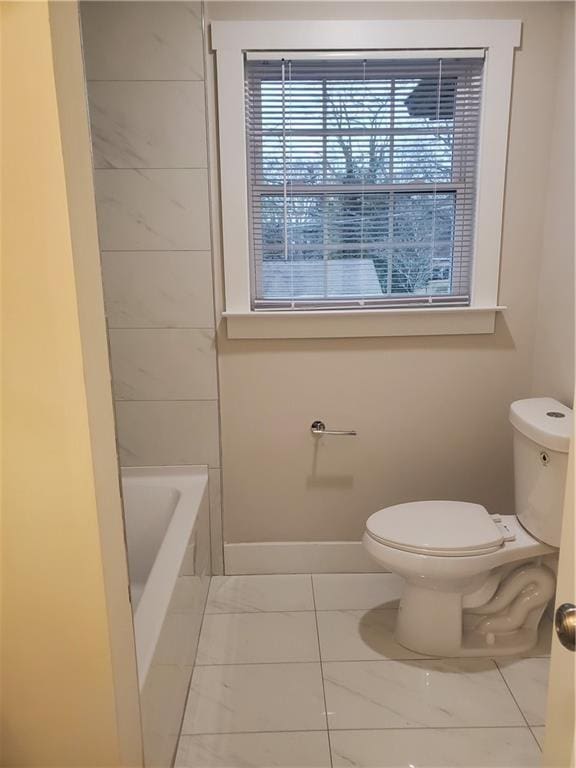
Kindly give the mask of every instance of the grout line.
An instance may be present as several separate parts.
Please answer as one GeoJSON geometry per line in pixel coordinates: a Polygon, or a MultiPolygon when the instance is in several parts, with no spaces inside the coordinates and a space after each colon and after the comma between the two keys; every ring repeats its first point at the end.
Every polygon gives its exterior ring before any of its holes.
{"type": "Polygon", "coordinates": [[[305,734],[312,733],[321,734],[325,734],[327,730],[321,729],[300,729],[296,730],[290,730],[258,731],[226,731],[222,732],[218,731],[213,732],[185,733],[181,733],[181,737],[192,738],[210,736],[225,736],[248,735],[265,735],[288,734],[296,734],[300,733],[305,734]]]}
{"type": "Polygon", "coordinates": [[[318,659],[304,659],[302,660],[270,661],[244,662],[227,662],[217,663],[213,662],[207,663],[196,663],[197,668],[209,668],[232,667],[264,666],[285,665],[302,665],[317,664],[319,663],[318,659]]]}
{"type": "MultiPolygon", "coordinates": [[[[388,571],[345,571],[338,573],[331,571],[321,571],[313,572],[300,570],[300,571],[279,570],[275,572],[266,571],[242,572],[229,573],[225,574],[228,577],[241,577],[243,578],[255,576],[267,576],[271,577],[291,575],[308,576],[374,576],[378,575],[393,576],[392,572],[388,571]]],[[[253,542],[226,542],[227,547],[234,547],[246,544],[253,544],[253,542]]],[[[344,543],[360,543],[355,541],[344,543]]],[[[284,543],[282,542],[271,542],[274,543],[284,543]]]]}
{"type": "Polygon", "coordinates": [[[125,78],[86,78],[86,83],[127,83],[127,84],[136,82],[139,83],[147,83],[151,82],[156,83],[204,83],[204,78],[186,78],[179,79],[169,78],[165,79],[151,78],[133,78],[129,79],[125,78]]]}
{"type": "Polygon", "coordinates": [[[134,248],[132,249],[100,249],[100,253],[113,253],[117,252],[126,253],[132,253],[137,254],[142,252],[147,253],[157,253],[161,254],[168,253],[203,253],[210,256],[210,249],[175,249],[171,248],[157,249],[150,249],[134,248]]]}
{"type": "Polygon", "coordinates": [[[361,732],[374,731],[421,731],[440,730],[444,731],[459,730],[488,730],[492,729],[507,730],[511,729],[530,730],[530,726],[520,725],[499,725],[494,724],[490,725],[473,725],[425,726],[389,727],[377,728],[332,728],[333,731],[357,731],[361,732]]]}
{"type": "Polygon", "coordinates": [[[353,612],[372,613],[397,612],[400,605],[398,605],[391,607],[384,607],[380,606],[355,608],[353,607],[346,608],[342,607],[336,608],[318,608],[316,609],[318,613],[338,612],[345,613],[353,612]]]}
{"type": "MultiPolygon", "coordinates": [[[[203,667],[240,666],[287,664],[301,664],[320,663],[324,665],[331,664],[357,664],[401,662],[405,664],[418,664],[422,665],[426,662],[431,662],[448,664],[453,663],[459,663],[470,661],[476,662],[483,661],[496,663],[494,658],[485,656],[456,657],[420,656],[404,656],[398,657],[394,656],[377,658],[337,658],[323,659],[319,653],[320,659],[279,660],[269,661],[234,661],[218,663],[213,662],[205,664],[197,664],[203,667]]],[[[204,614],[203,621],[205,616],[229,615],[262,615],[260,614],[204,614]]],[[[301,611],[296,613],[309,614],[311,611],[301,611]]],[[[317,631],[319,636],[318,622],[316,622],[317,631]]],[[[274,613],[288,613],[286,612],[270,612],[274,613]]],[[[527,721],[526,726],[531,727],[527,721]]],[[[539,724],[533,727],[541,727],[539,724]]]]}
{"type": "MultiPolygon", "coordinates": [[[[385,571],[346,571],[342,572],[326,571],[311,572],[309,571],[279,571],[277,572],[264,572],[238,573],[224,574],[229,578],[237,578],[268,577],[272,578],[290,575],[295,575],[303,577],[311,576],[313,578],[316,576],[336,576],[340,577],[359,576],[394,576],[393,572],[385,571]]],[[[252,544],[249,542],[228,542],[227,546],[238,546],[244,544],[252,544]]],[[[352,540],[343,543],[351,543],[356,544],[361,542],[352,540]]],[[[282,544],[287,542],[278,542],[282,544]]]]}
{"type": "Polygon", "coordinates": [[[192,326],[165,326],[167,325],[159,326],[118,326],[108,325],[108,331],[158,331],[156,330],[167,331],[180,330],[185,331],[205,331],[214,333],[215,331],[214,327],[192,326]]]}
{"type": "Polygon", "coordinates": [[[205,615],[213,616],[249,615],[258,616],[267,614],[300,613],[306,614],[313,613],[315,609],[305,609],[297,608],[295,609],[288,609],[258,610],[249,610],[243,611],[239,610],[223,611],[213,612],[207,611],[205,615]]]}
{"type": "Polygon", "coordinates": [[[210,248],[198,248],[194,249],[190,248],[184,248],[180,249],[170,248],[112,248],[108,249],[101,248],[100,253],[180,253],[210,253],[210,248]]]}
{"type": "Polygon", "coordinates": [[[168,171],[182,171],[199,170],[206,171],[208,170],[206,166],[140,166],[106,166],[102,167],[96,166],[92,170],[99,171],[168,171]]]}
{"type": "MultiPolygon", "coordinates": [[[[321,663],[322,665],[335,664],[349,664],[386,663],[393,662],[407,664],[430,662],[443,662],[480,661],[484,660],[494,662],[494,659],[487,657],[447,657],[420,656],[416,657],[392,657],[353,659],[321,659],[320,662],[316,659],[285,660],[265,661],[234,661],[217,663],[213,662],[195,665],[204,668],[210,667],[251,666],[279,665],[292,664],[304,664],[321,663]]],[[[215,614],[205,614],[206,617],[215,614]]],[[[531,727],[527,721],[526,726],[531,727]]],[[[533,727],[541,727],[539,724],[533,727]]]]}
{"type": "MultiPolygon", "coordinates": [[[[217,410],[219,463],[222,466],[222,417],[220,400],[221,394],[220,348],[218,331],[223,307],[221,294],[223,287],[221,276],[217,275],[216,257],[218,249],[215,245],[218,240],[215,225],[218,215],[215,211],[217,207],[214,197],[214,179],[211,112],[212,106],[209,93],[212,85],[211,74],[211,60],[208,41],[206,3],[202,0],[201,5],[203,87],[203,107],[206,153],[208,205],[209,239],[210,246],[211,306],[213,324],[216,332],[214,337],[216,356],[216,390],[219,401],[217,410]]],[[[218,507],[212,517],[212,510],[210,506],[210,523],[215,522],[219,540],[215,541],[219,563],[218,568],[224,574],[226,570],[225,547],[225,506],[224,477],[221,468],[219,474],[220,495],[218,507]]]]}
{"type": "Polygon", "coordinates": [[[183,733],[180,735],[189,737],[204,736],[224,736],[235,735],[258,734],[271,734],[294,733],[326,733],[326,729],[296,729],[298,730],[285,729],[287,730],[257,731],[244,730],[240,731],[214,731],[194,733],[183,733]]]}
{"type": "Polygon", "coordinates": [[[541,745],[539,741],[535,734],[533,729],[536,727],[546,727],[544,726],[529,726],[529,730],[530,730],[533,737],[536,742],[538,748],[542,753],[543,749],[541,745]]]}
{"type": "MultiPolygon", "coordinates": [[[[378,732],[383,731],[387,732],[392,731],[400,732],[411,731],[451,731],[474,730],[531,730],[530,727],[522,725],[501,725],[479,726],[475,725],[427,726],[423,726],[419,725],[414,727],[364,728],[332,728],[331,731],[338,732],[378,732]]],[[[215,736],[258,734],[309,733],[326,733],[324,729],[301,729],[294,729],[262,731],[219,731],[192,733],[183,733],[180,735],[189,737],[202,736],[215,736]]]]}
{"type": "Polygon", "coordinates": [[[188,682],[184,706],[178,732],[178,737],[173,757],[174,762],[179,749],[182,736],[188,734],[183,734],[183,725],[186,718],[192,685],[192,680],[196,664],[196,660],[200,643],[206,607],[209,595],[211,585],[212,577],[210,577],[203,605],[202,622],[201,620],[193,663],[188,682]]]}
{"type": "Polygon", "coordinates": [[[317,636],[318,650],[320,665],[320,673],[322,686],[325,715],[327,737],[329,750],[330,766],[333,768],[333,764],[332,747],[330,733],[330,728],[327,703],[323,668],[319,626],[318,621],[318,616],[316,610],[316,603],[314,587],[314,580],[312,574],[310,574],[310,581],[314,610],[315,623],[317,636]]]}
{"type": "Polygon", "coordinates": [[[213,398],[158,398],[150,399],[152,398],[145,399],[139,398],[129,399],[114,397],[114,403],[189,403],[193,402],[200,403],[210,403],[217,404],[219,399],[213,398]]]}
{"type": "Polygon", "coordinates": [[[530,728],[530,724],[527,719],[515,696],[502,671],[496,659],[492,659],[492,660],[512,698],[517,707],[521,714],[527,726],[530,730],[533,738],[535,738],[530,728]]]}
{"type": "Polygon", "coordinates": [[[195,665],[204,669],[210,668],[231,667],[267,666],[280,665],[278,666],[289,665],[320,665],[320,662],[317,658],[312,660],[306,660],[296,661],[292,660],[288,661],[269,661],[247,662],[231,662],[219,664],[218,663],[200,664],[195,665]]]}
{"type": "Polygon", "coordinates": [[[315,611],[319,613],[397,613],[398,606],[390,608],[383,608],[379,607],[371,608],[328,608],[324,609],[304,608],[270,609],[271,610],[263,609],[239,610],[207,611],[208,615],[252,614],[275,613],[309,613],[315,611]]]}

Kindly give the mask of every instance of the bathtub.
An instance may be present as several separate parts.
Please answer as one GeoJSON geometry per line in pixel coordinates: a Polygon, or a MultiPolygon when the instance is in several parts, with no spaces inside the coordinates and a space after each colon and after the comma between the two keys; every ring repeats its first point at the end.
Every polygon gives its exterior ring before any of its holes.
{"type": "Polygon", "coordinates": [[[208,473],[205,467],[122,468],[122,482],[128,566],[139,683],[145,757],[146,765],[171,766],[182,719],[210,576],[210,552],[208,496],[208,473]]]}

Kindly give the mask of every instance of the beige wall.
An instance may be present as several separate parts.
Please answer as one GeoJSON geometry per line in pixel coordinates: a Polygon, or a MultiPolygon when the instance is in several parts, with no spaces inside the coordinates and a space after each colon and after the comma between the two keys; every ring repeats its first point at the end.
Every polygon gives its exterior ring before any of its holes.
{"type": "Polygon", "coordinates": [[[562,26],[558,41],[558,64],[553,122],[550,141],[550,158],[542,242],[542,251],[537,310],[536,336],[533,367],[533,394],[549,394],[571,405],[574,391],[574,128],[574,3],[568,1],[562,5],[562,26]]]}
{"type": "MultiPolygon", "coordinates": [[[[510,401],[531,394],[536,313],[556,89],[550,87],[558,75],[558,40],[566,21],[561,3],[244,3],[208,3],[209,19],[333,17],[488,18],[519,18],[524,22],[522,48],[516,53],[506,192],[499,303],[509,307],[498,319],[495,335],[477,336],[290,341],[228,341],[223,323],[218,328],[224,483],[224,535],[227,542],[279,540],[352,540],[360,537],[366,517],[380,507],[413,499],[442,498],[478,501],[494,512],[509,513],[513,505],[511,431],[506,417],[510,401]],[[357,428],[358,438],[315,442],[308,433],[311,421],[321,417],[329,426],[357,428]]],[[[539,322],[544,323],[545,308],[542,301],[539,322]]],[[[212,134],[213,160],[216,145],[212,134]]]]}
{"type": "Polygon", "coordinates": [[[0,15],[2,50],[2,224],[3,426],[2,549],[1,765],[9,766],[139,766],[141,754],[136,674],[121,515],[102,297],[98,274],[98,258],[77,7],[69,2],[49,11],[48,2],[2,4],[0,15]]]}
{"type": "Polygon", "coordinates": [[[207,158],[202,15],[200,2],[82,2],[82,24],[93,147],[93,157],[106,311],[108,321],[120,460],[126,466],[209,464],[210,470],[211,514],[214,570],[222,568],[218,403],[207,158]]]}

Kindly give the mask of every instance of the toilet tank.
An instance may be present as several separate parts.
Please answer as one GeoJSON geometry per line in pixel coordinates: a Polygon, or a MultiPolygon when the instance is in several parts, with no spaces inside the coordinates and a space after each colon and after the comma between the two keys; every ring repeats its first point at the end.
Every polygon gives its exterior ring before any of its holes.
{"type": "Polygon", "coordinates": [[[514,454],[515,510],[520,523],[536,538],[552,546],[559,547],[570,438],[572,434],[573,415],[571,410],[553,398],[532,398],[516,401],[510,405],[510,420],[514,429],[514,454]]]}

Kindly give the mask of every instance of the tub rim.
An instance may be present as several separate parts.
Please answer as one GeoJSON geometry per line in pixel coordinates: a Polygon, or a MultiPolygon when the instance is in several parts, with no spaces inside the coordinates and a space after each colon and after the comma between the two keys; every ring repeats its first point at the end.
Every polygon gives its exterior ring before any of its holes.
{"type": "MultiPolygon", "coordinates": [[[[177,489],[180,495],[164,537],[159,547],[139,602],[133,613],[134,638],[140,691],[144,688],[153,657],[190,539],[198,519],[200,508],[208,492],[208,465],[172,465],[174,466],[121,467],[120,475],[122,484],[127,480],[150,480],[155,483],[177,489]],[[195,514],[188,517],[186,513],[191,503],[195,514]]],[[[128,554],[126,541],[126,559],[128,554]]]]}

